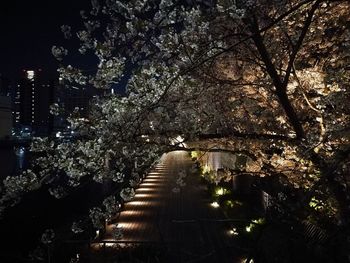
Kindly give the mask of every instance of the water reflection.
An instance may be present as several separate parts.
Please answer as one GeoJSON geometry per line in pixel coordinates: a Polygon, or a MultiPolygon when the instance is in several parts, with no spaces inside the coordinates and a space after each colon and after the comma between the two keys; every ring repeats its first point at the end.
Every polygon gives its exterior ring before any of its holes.
{"type": "Polygon", "coordinates": [[[23,146],[13,147],[15,146],[10,146],[6,147],[0,147],[0,179],[4,179],[8,176],[12,176],[16,174],[16,172],[20,171],[21,170],[26,169],[28,161],[28,150],[23,146]]]}
{"type": "Polygon", "coordinates": [[[18,169],[22,170],[24,167],[25,158],[26,154],[26,149],[22,146],[18,148],[15,151],[17,158],[16,157],[17,161],[16,162],[18,169]]]}

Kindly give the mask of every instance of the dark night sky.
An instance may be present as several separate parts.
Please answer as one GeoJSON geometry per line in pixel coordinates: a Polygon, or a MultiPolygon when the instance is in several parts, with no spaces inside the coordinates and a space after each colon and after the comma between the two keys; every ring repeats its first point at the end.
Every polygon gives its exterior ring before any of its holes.
{"type": "Polygon", "coordinates": [[[66,44],[60,29],[61,25],[66,24],[70,25],[74,28],[80,28],[81,22],[79,10],[89,10],[90,6],[90,0],[33,0],[29,1],[25,0],[2,0],[0,6],[0,72],[4,76],[6,76],[13,80],[17,79],[22,69],[37,69],[41,68],[46,76],[54,76],[56,73],[57,63],[51,54],[51,46],[66,44]]]}

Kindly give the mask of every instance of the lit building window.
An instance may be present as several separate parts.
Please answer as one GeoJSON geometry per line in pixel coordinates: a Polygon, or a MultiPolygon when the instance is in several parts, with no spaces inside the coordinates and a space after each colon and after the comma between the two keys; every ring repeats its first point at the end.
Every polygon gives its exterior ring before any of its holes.
{"type": "Polygon", "coordinates": [[[27,73],[27,77],[29,80],[33,80],[35,75],[35,72],[31,70],[29,70],[25,73],[27,73]]]}

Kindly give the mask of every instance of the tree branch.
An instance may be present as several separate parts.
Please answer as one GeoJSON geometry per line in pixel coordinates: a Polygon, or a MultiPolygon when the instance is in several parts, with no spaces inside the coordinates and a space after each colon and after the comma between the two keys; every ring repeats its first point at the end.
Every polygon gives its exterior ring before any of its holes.
{"type": "Polygon", "coordinates": [[[275,93],[279,99],[280,103],[286,114],[288,118],[291,125],[296,133],[296,137],[299,139],[301,138],[305,138],[305,134],[302,126],[294,109],[294,108],[289,100],[288,96],[284,87],[284,84],[279,76],[275,67],[270,57],[270,55],[265,45],[258,26],[258,23],[255,17],[253,19],[246,22],[250,23],[252,32],[253,33],[252,38],[264,64],[269,75],[272,80],[273,84],[275,88],[275,93]]]}
{"type": "Polygon", "coordinates": [[[301,33],[295,45],[292,46],[293,50],[289,60],[282,86],[285,90],[287,87],[288,83],[291,72],[292,71],[295,59],[302,45],[309,28],[312,22],[313,18],[314,15],[321,1],[317,0],[313,5],[308,13],[308,15],[304,23],[304,25],[301,31],[301,33]]]}
{"type": "Polygon", "coordinates": [[[197,136],[201,140],[206,139],[210,139],[231,138],[235,138],[233,137],[239,138],[246,139],[265,140],[275,140],[288,141],[292,142],[295,141],[295,138],[284,135],[274,134],[267,134],[261,133],[263,134],[255,133],[244,133],[236,131],[235,131],[225,134],[203,134],[197,136]]]}

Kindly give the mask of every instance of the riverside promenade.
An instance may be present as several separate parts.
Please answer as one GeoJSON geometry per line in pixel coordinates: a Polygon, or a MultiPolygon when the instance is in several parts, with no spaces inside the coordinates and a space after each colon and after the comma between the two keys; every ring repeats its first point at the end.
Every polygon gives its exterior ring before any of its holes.
{"type": "Polygon", "coordinates": [[[215,208],[210,205],[210,199],[206,192],[206,187],[201,181],[199,176],[190,172],[193,164],[186,152],[176,151],[164,155],[159,163],[145,178],[136,191],[136,195],[134,199],[126,204],[123,210],[115,221],[122,230],[123,236],[120,240],[113,240],[111,227],[107,226],[106,232],[100,241],[108,245],[108,242],[118,241],[118,244],[143,244],[152,243],[165,245],[172,262],[240,262],[232,245],[232,236],[228,235],[229,228],[219,208],[215,208]],[[172,190],[177,186],[176,181],[182,173],[186,175],[183,179],[185,185],[181,187],[179,193],[172,190]]]}

